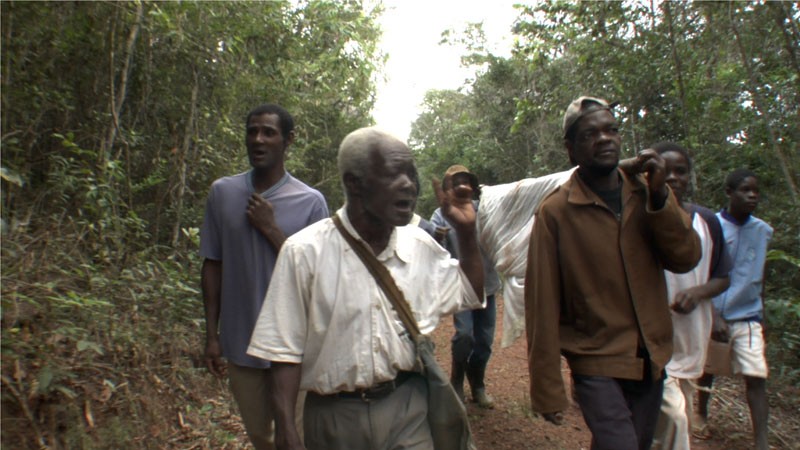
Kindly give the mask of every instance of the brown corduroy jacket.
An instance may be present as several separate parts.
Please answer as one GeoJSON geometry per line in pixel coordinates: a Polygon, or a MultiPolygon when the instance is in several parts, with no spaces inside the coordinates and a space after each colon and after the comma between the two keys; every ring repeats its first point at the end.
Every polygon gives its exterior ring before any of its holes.
{"type": "Polygon", "coordinates": [[[621,219],[580,179],[577,172],[542,203],[535,220],[529,249],[525,291],[526,325],[532,409],[541,413],[564,411],[568,405],[560,369],[560,354],[565,356],[573,373],[627,379],[643,379],[645,360],[638,351],[643,348],[649,352],[653,377],[659,377],[672,352],[672,326],[663,271],[687,272],[697,264],[701,255],[700,241],[693,229],[690,217],[683,211],[671,191],[664,206],[656,212],[649,208],[646,182],[642,176],[629,177],[619,170],[623,182],[621,219]]]}

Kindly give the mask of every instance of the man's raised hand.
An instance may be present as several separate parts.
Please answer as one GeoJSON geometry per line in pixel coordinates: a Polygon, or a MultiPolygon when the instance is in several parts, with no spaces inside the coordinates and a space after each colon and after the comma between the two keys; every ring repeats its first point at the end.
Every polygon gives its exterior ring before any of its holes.
{"type": "Polygon", "coordinates": [[[456,229],[468,229],[474,227],[476,220],[476,212],[472,203],[473,191],[469,184],[461,184],[454,187],[452,183],[452,175],[446,175],[441,183],[436,177],[432,181],[433,188],[439,205],[443,215],[456,229]]]}

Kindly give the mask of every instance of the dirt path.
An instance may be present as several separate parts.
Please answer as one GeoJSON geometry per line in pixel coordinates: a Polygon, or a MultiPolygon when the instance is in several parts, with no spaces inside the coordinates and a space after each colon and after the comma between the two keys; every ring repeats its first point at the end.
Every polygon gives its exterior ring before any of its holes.
{"type": "MultiPolygon", "coordinates": [[[[499,344],[495,346],[487,373],[487,390],[495,398],[495,408],[491,410],[484,410],[472,404],[467,406],[473,429],[479,449],[500,450],[539,449],[548,450],[562,449],[575,450],[589,448],[591,436],[576,405],[572,405],[565,415],[565,423],[560,426],[554,426],[531,412],[529,404],[526,345],[523,337],[507,348],[500,348],[499,344]]],[[[434,339],[437,345],[437,356],[441,365],[449,370],[450,363],[449,348],[449,340],[453,332],[452,320],[447,320],[442,322],[434,333],[434,339]]],[[[693,440],[692,445],[693,450],[721,450],[731,448],[724,443],[713,439],[706,441],[693,440]]],[[[502,330],[502,300],[498,300],[498,327],[495,342],[499,343],[502,330]]]]}
{"type": "MultiPolygon", "coordinates": [[[[576,405],[569,408],[565,415],[565,424],[556,427],[531,412],[529,405],[526,347],[524,339],[518,339],[512,346],[505,348],[495,347],[487,373],[487,389],[495,400],[495,409],[484,410],[472,404],[467,405],[473,430],[479,450],[580,450],[590,448],[590,434],[576,405]]],[[[750,429],[747,407],[743,399],[741,381],[733,378],[719,380],[710,408],[715,415],[711,418],[712,438],[706,441],[692,440],[692,450],[745,450],[751,448],[750,429]]],[[[162,446],[158,448],[231,449],[248,448],[246,437],[235,407],[227,392],[227,385],[220,382],[214,390],[219,400],[213,410],[216,415],[209,421],[199,421],[198,427],[209,426],[212,431],[225,433],[228,437],[225,445],[208,445],[207,433],[197,433],[202,438],[186,436],[178,446],[162,446]]],[[[784,392],[770,392],[770,442],[773,450],[800,450],[800,413],[794,400],[800,395],[800,389],[784,392]]],[[[445,319],[433,334],[439,363],[449,372],[450,363],[449,344],[453,331],[452,319],[445,319]]],[[[498,324],[496,343],[502,331],[502,298],[498,302],[498,324]]]]}

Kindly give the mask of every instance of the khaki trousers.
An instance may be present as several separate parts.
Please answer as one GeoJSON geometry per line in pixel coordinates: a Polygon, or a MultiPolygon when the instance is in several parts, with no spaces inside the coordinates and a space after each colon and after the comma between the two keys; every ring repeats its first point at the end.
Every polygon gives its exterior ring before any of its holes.
{"type": "MultiPolygon", "coordinates": [[[[270,369],[261,369],[227,364],[231,390],[240,412],[248,437],[256,450],[274,450],[274,415],[269,401],[270,390],[269,386],[271,373],[270,369]]],[[[296,408],[296,425],[301,438],[303,435],[303,405],[305,401],[305,392],[300,391],[296,408]]]]}
{"type": "Polygon", "coordinates": [[[339,398],[309,393],[306,400],[304,421],[306,448],[310,450],[345,450],[364,449],[387,450],[433,450],[432,438],[427,419],[427,385],[425,379],[419,376],[415,376],[406,381],[387,397],[366,402],[359,399],[339,398]]]}

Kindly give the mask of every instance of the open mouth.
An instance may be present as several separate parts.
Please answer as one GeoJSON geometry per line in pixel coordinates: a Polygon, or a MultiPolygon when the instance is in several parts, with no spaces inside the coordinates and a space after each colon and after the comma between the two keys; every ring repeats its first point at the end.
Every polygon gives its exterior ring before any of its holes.
{"type": "Polygon", "coordinates": [[[414,201],[410,200],[400,200],[394,203],[395,207],[400,210],[409,210],[413,209],[414,203],[414,201]]]}

